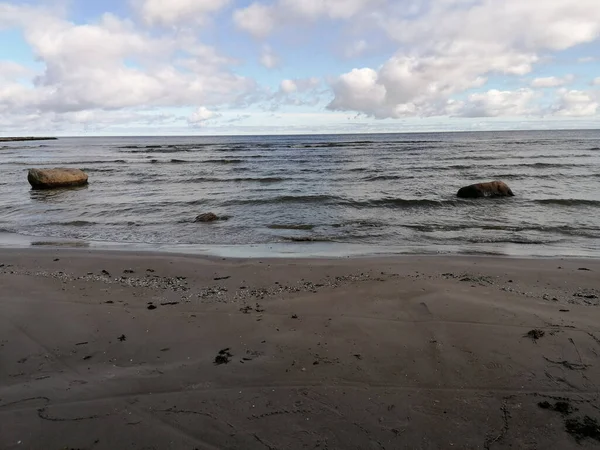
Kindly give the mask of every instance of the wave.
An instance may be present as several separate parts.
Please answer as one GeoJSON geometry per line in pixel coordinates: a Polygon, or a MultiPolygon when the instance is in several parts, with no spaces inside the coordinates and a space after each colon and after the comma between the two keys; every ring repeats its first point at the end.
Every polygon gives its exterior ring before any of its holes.
{"type": "Polygon", "coordinates": [[[361,201],[353,200],[344,200],[339,203],[356,208],[369,207],[408,207],[406,208],[425,207],[429,208],[436,207],[442,207],[455,206],[462,202],[459,200],[444,200],[422,199],[385,198],[377,199],[361,201]]]}
{"type": "Polygon", "coordinates": [[[223,202],[224,205],[257,205],[279,203],[279,204],[290,203],[340,203],[342,199],[336,196],[324,195],[300,195],[296,196],[292,195],[285,195],[269,198],[242,199],[238,200],[231,200],[223,202]]]}
{"type": "Polygon", "coordinates": [[[203,161],[202,160],[203,163],[216,164],[237,164],[245,162],[243,159],[232,159],[221,158],[217,159],[211,159],[203,161]]]}
{"type": "Polygon", "coordinates": [[[304,242],[334,242],[333,238],[314,236],[293,237],[289,237],[285,236],[280,238],[284,240],[284,241],[297,242],[297,243],[304,242]]]}
{"type": "Polygon", "coordinates": [[[545,233],[562,234],[574,236],[593,237],[597,237],[600,233],[600,228],[581,226],[551,226],[530,224],[526,225],[479,224],[473,225],[461,223],[455,224],[405,224],[401,227],[425,233],[448,232],[460,232],[462,235],[467,230],[486,232],[526,233],[545,233]]]}
{"type": "Polygon", "coordinates": [[[193,178],[182,180],[181,183],[189,183],[206,182],[219,183],[242,182],[270,183],[276,183],[285,181],[288,179],[281,177],[245,177],[227,178],[205,177],[199,177],[197,178],[193,178]]]}
{"type": "Polygon", "coordinates": [[[286,195],[268,198],[241,199],[225,201],[223,205],[255,205],[274,204],[297,203],[317,203],[356,208],[383,207],[397,207],[414,208],[425,207],[429,208],[438,207],[448,207],[455,206],[461,203],[468,203],[460,199],[452,200],[413,199],[391,198],[384,198],[369,200],[357,200],[331,195],[317,194],[315,195],[286,195]]]}
{"type": "Polygon", "coordinates": [[[275,230],[304,230],[309,231],[314,229],[315,227],[314,225],[296,224],[298,225],[290,224],[289,225],[283,224],[272,224],[274,225],[269,225],[267,228],[275,230]]]}
{"type": "Polygon", "coordinates": [[[342,147],[346,147],[358,145],[365,145],[378,144],[373,141],[347,141],[345,142],[328,142],[324,143],[302,144],[301,143],[300,148],[327,148],[342,147]]]}
{"type": "Polygon", "coordinates": [[[413,179],[417,178],[415,176],[405,175],[381,175],[379,176],[373,176],[365,177],[361,180],[368,181],[376,181],[395,180],[413,179]]]}
{"type": "Polygon", "coordinates": [[[117,171],[117,169],[111,168],[89,168],[85,167],[81,169],[82,171],[92,173],[109,173],[117,171]]]}
{"type": "Polygon", "coordinates": [[[536,203],[544,205],[567,206],[581,206],[600,207],[600,201],[596,200],[578,199],[540,199],[536,200],[532,200],[536,203]]]}
{"type": "Polygon", "coordinates": [[[69,226],[80,227],[94,225],[98,224],[96,222],[81,220],[73,220],[75,221],[61,222],[52,222],[45,224],[48,226],[69,226]]]}

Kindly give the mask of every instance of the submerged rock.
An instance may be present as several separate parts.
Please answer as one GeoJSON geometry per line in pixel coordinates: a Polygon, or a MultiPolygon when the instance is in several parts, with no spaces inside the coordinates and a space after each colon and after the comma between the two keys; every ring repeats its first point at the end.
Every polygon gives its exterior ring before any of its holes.
{"type": "Polygon", "coordinates": [[[461,188],[456,195],[460,198],[470,198],[493,197],[499,197],[514,196],[514,194],[508,185],[501,181],[494,181],[490,182],[475,184],[461,188]]]}
{"type": "Polygon", "coordinates": [[[69,187],[82,186],[88,184],[88,175],[84,172],[78,169],[66,168],[57,168],[53,169],[30,169],[28,175],[28,180],[33,189],[49,189],[63,187],[69,187]]]}
{"type": "Polygon", "coordinates": [[[204,213],[196,217],[195,222],[199,222],[204,223],[212,222],[220,220],[220,219],[216,214],[212,213],[204,213]]]}

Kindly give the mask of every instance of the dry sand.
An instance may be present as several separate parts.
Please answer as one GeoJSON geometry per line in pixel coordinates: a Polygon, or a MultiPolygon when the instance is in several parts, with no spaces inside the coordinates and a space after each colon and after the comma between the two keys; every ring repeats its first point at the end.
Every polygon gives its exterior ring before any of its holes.
{"type": "Polygon", "coordinates": [[[430,257],[359,258],[332,260],[223,260],[215,258],[60,249],[2,250],[0,254],[0,431],[0,449],[423,449],[518,449],[597,448],[600,444],[600,364],[600,261],[522,260],[504,258],[430,257]]]}

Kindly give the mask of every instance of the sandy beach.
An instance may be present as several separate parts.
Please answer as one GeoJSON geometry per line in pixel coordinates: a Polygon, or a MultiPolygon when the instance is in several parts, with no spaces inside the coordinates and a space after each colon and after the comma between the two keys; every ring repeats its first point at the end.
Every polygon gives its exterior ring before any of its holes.
{"type": "Polygon", "coordinates": [[[5,449],[393,449],[497,449],[594,448],[600,445],[600,365],[600,261],[447,256],[332,259],[228,259],[179,255],[42,248],[0,250],[0,448],[5,449]]]}

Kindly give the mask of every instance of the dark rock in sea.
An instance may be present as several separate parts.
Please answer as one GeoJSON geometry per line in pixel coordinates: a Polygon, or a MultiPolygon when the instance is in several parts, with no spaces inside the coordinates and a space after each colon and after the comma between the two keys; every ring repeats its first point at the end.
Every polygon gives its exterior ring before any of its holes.
{"type": "Polygon", "coordinates": [[[53,169],[30,169],[28,175],[28,180],[33,189],[48,189],[64,187],[73,187],[86,185],[88,182],[88,175],[84,172],[78,169],[66,168],[57,168],[53,169]]]}
{"type": "Polygon", "coordinates": [[[514,196],[514,194],[510,188],[503,181],[494,181],[490,182],[475,184],[461,188],[456,195],[460,198],[470,198],[493,197],[501,197],[514,196]]]}
{"type": "Polygon", "coordinates": [[[216,214],[212,213],[203,213],[196,217],[195,222],[207,223],[216,221],[220,220],[218,216],[216,214]]]}

